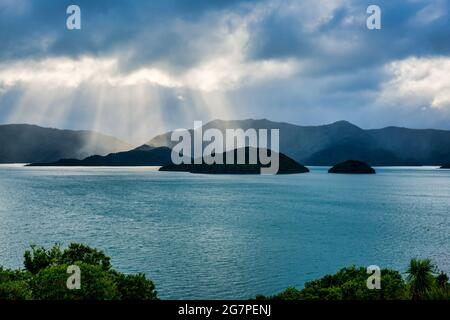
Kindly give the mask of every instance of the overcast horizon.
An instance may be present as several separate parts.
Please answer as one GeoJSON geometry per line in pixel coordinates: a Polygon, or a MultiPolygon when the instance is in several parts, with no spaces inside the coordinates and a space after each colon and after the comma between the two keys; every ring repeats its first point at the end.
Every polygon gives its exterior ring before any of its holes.
{"type": "Polygon", "coordinates": [[[182,0],[160,1],[66,1],[0,0],[0,123],[27,123],[64,129],[88,129],[114,136],[136,145],[154,136],[179,127],[191,128],[195,119],[205,122],[215,119],[266,119],[301,125],[319,125],[345,120],[365,129],[393,126],[416,128],[450,129],[450,37],[449,0],[367,1],[345,0],[319,1],[308,0],[222,1],[203,1],[187,2],[182,0]],[[66,26],[66,9],[71,3],[81,7],[81,30],[68,30],[66,26]],[[369,30],[366,26],[367,6],[375,4],[381,7],[381,30],[369,30]]]}

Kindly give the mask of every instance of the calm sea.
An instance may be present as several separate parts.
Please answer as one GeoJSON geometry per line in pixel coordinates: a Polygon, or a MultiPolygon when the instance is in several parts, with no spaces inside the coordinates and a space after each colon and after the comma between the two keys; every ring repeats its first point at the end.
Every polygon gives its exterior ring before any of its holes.
{"type": "Polygon", "coordinates": [[[153,168],[29,168],[4,164],[0,168],[0,265],[12,268],[22,267],[22,253],[32,243],[47,246],[58,243],[82,242],[105,250],[112,258],[113,267],[124,272],[144,272],[155,282],[161,298],[183,299],[198,298],[251,298],[258,294],[272,294],[291,286],[302,286],[304,282],[336,271],[342,267],[352,265],[390,267],[404,271],[411,257],[429,257],[443,270],[450,273],[450,171],[427,168],[378,168],[378,175],[332,175],[326,173],[326,168],[313,168],[310,174],[278,176],[237,176],[195,175],[186,173],[158,172],[153,168]]]}

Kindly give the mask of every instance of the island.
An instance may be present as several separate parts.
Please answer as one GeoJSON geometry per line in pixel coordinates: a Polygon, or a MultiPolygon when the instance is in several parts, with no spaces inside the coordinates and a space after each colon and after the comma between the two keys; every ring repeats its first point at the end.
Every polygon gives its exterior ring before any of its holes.
{"type": "Polygon", "coordinates": [[[367,164],[363,162],[355,160],[350,160],[337,164],[331,168],[328,172],[330,173],[341,174],[375,174],[376,172],[374,169],[367,164]]]}
{"type": "Polygon", "coordinates": [[[441,169],[450,169],[450,164],[445,165],[441,166],[440,170],[441,169]]]}
{"type": "Polygon", "coordinates": [[[105,156],[96,155],[88,157],[82,160],[76,159],[62,159],[55,162],[45,163],[32,163],[27,166],[162,166],[171,164],[171,149],[166,147],[158,147],[156,148],[144,145],[129,151],[109,154],[105,156]]]}
{"type": "MultiPolygon", "coordinates": [[[[207,164],[203,160],[201,164],[183,164],[177,165],[173,164],[161,167],[158,171],[167,171],[184,172],[204,174],[261,174],[261,168],[268,167],[271,165],[264,165],[260,162],[258,157],[256,164],[251,164],[248,162],[250,147],[245,148],[246,164],[207,164]]],[[[277,174],[297,174],[309,172],[309,169],[283,154],[279,152],[279,169],[277,174]]],[[[226,159],[226,153],[217,155],[226,159]]],[[[234,152],[236,157],[238,149],[236,149],[227,152],[234,152]]],[[[269,154],[273,156],[272,151],[268,150],[269,154]]],[[[259,149],[257,149],[258,153],[259,155],[259,149]]],[[[214,153],[213,156],[217,156],[214,153]]]]}

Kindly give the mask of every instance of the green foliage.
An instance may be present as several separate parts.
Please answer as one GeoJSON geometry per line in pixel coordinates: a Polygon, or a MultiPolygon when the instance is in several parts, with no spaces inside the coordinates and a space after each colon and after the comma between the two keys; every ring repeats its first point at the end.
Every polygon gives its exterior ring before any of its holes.
{"type": "Polygon", "coordinates": [[[289,288],[283,292],[272,297],[270,299],[283,300],[397,300],[408,299],[407,288],[399,272],[388,269],[381,270],[381,290],[371,290],[367,288],[367,281],[368,275],[365,268],[348,267],[342,269],[333,275],[327,275],[317,280],[306,283],[304,290],[299,290],[295,288],[289,288]]]}
{"type": "Polygon", "coordinates": [[[407,280],[410,285],[411,289],[412,298],[415,300],[420,300],[425,299],[428,293],[436,284],[436,280],[434,275],[436,268],[432,263],[430,259],[412,259],[408,267],[407,272],[407,280]]]}
{"type": "Polygon", "coordinates": [[[30,299],[32,295],[29,286],[29,280],[31,276],[28,272],[25,272],[17,270],[6,270],[0,267],[0,300],[23,300],[30,299]]]}
{"type": "Polygon", "coordinates": [[[45,248],[33,245],[31,247],[31,251],[26,251],[24,255],[24,265],[26,269],[33,274],[37,274],[41,270],[51,266],[66,264],[73,264],[76,262],[83,262],[92,265],[100,266],[102,270],[106,271],[111,269],[110,258],[103,253],[103,252],[82,244],[71,243],[63,252],[59,245],[54,245],[51,249],[47,250],[45,248]]]}
{"type": "Polygon", "coordinates": [[[0,282],[0,300],[27,300],[32,298],[32,292],[27,281],[9,281],[7,282],[0,282]]]}
{"type": "Polygon", "coordinates": [[[430,288],[432,289],[428,290],[426,298],[428,300],[450,300],[450,287],[448,284],[444,287],[437,286],[430,288]]]}
{"type": "Polygon", "coordinates": [[[440,272],[440,273],[436,278],[437,283],[439,287],[444,288],[449,285],[448,284],[449,278],[447,274],[443,272],[440,272]]]}
{"type": "Polygon", "coordinates": [[[31,280],[30,286],[32,290],[34,298],[40,300],[106,300],[119,299],[120,297],[114,277],[111,273],[103,271],[101,267],[84,263],[77,263],[81,271],[81,286],[79,290],[69,290],[66,285],[68,277],[67,270],[69,264],[58,265],[49,267],[42,270],[31,280]]]}
{"type": "Polygon", "coordinates": [[[106,271],[111,269],[110,258],[103,253],[105,252],[92,248],[82,244],[71,243],[68,248],[64,250],[61,257],[62,259],[62,263],[73,264],[77,262],[81,261],[87,264],[99,266],[102,270],[106,271]]]}
{"type": "Polygon", "coordinates": [[[426,299],[429,300],[450,300],[450,289],[449,278],[447,274],[443,272],[440,272],[436,277],[434,282],[431,288],[427,290],[426,295],[426,299]]]}
{"type": "Polygon", "coordinates": [[[381,270],[381,290],[372,290],[368,289],[366,284],[369,275],[366,273],[366,269],[362,267],[358,268],[354,267],[344,268],[333,275],[327,275],[317,280],[306,283],[304,289],[301,290],[291,287],[280,293],[271,297],[267,297],[259,295],[255,298],[259,300],[269,299],[282,300],[394,300],[417,299],[440,300],[450,300],[450,287],[448,276],[442,272],[436,276],[436,268],[429,259],[422,260],[416,259],[412,259],[408,267],[406,282],[397,270],[385,269],[381,270]]]}
{"type": "Polygon", "coordinates": [[[157,299],[157,292],[153,283],[153,282],[147,279],[144,274],[127,275],[118,273],[116,276],[116,281],[118,288],[119,293],[122,300],[153,300],[157,299]]]}
{"type": "Polygon", "coordinates": [[[152,281],[146,278],[144,274],[126,275],[112,269],[110,262],[110,258],[101,251],[82,244],[70,244],[68,248],[61,250],[60,246],[56,245],[49,249],[33,245],[24,255],[24,262],[25,270],[5,270],[0,267],[0,299],[15,300],[25,299],[46,300],[149,300],[158,299],[155,287],[152,281]],[[80,289],[71,290],[67,288],[67,281],[71,274],[66,273],[69,265],[76,265],[80,267],[81,281],[80,289]]]}
{"type": "Polygon", "coordinates": [[[61,250],[59,245],[54,246],[48,250],[42,247],[37,246],[32,244],[31,251],[25,251],[24,256],[24,265],[26,270],[33,274],[37,274],[41,270],[46,268],[52,265],[56,265],[60,263],[61,257],[61,250]]]}
{"type": "MultiPolygon", "coordinates": [[[[288,287],[286,290],[280,293],[275,296],[269,298],[277,300],[303,300],[304,298],[302,291],[294,287],[288,287]]],[[[261,296],[257,296],[257,300],[261,300],[265,299],[265,297],[260,295],[261,296]]]]}
{"type": "Polygon", "coordinates": [[[31,274],[27,272],[25,272],[21,270],[14,270],[4,269],[0,266],[0,283],[2,283],[10,281],[24,281],[28,280],[31,276],[31,274]]]}

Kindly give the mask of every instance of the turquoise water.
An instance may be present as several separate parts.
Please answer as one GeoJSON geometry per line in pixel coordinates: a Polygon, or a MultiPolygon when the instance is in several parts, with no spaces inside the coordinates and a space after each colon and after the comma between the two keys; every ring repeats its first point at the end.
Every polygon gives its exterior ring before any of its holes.
{"type": "Polygon", "coordinates": [[[114,268],[126,272],[144,272],[154,281],[162,298],[184,299],[197,298],[250,298],[258,294],[272,294],[290,286],[302,286],[304,282],[327,274],[349,265],[392,267],[404,270],[411,257],[430,257],[443,271],[450,272],[450,171],[427,168],[378,168],[378,174],[357,176],[326,174],[326,168],[313,168],[310,174],[282,176],[229,176],[195,175],[186,173],[158,172],[153,168],[28,168],[3,164],[0,168],[0,266],[21,267],[23,251],[32,243],[49,246],[54,243],[82,242],[105,250],[111,256],[114,268]]]}

